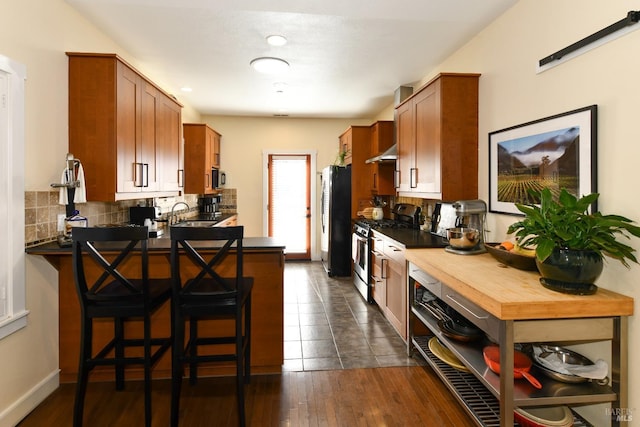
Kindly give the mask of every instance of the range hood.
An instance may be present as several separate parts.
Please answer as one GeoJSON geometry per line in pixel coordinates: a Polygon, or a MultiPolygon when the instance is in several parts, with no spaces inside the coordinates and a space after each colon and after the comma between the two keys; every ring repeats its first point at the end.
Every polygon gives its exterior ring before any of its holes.
{"type": "MultiPolygon", "coordinates": [[[[394,117],[394,133],[393,131],[394,144],[385,151],[378,155],[368,159],[364,162],[367,164],[379,162],[393,162],[397,160],[397,143],[395,143],[396,133],[397,118],[394,117]]],[[[398,106],[405,100],[413,93],[413,87],[409,86],[399,86],[394,92],[394,106],[398,106]]],[[[394,116],[396,114],[394,111],[394,116]]]]}
{"type": "Polygon", "coordinates": [[[397,158],[397,145],[395,144],[382,153],[366,160],[365,163],[369,164],[370,163],[390,161],[395,161],[397,158]]]}

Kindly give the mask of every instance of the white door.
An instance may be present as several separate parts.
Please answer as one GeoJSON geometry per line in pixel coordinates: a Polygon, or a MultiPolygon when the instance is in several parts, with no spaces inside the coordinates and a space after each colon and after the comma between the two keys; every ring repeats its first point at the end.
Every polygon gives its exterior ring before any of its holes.
{"type": "Polygon", "coordinates": [[[286,259],[311,259],[311,205],[310,186],[311,156],[307,154],[272,154],[268,156],[269,185],[268,222],[269,226],[268,235],[277,238],[285,243],[286,259]]]}

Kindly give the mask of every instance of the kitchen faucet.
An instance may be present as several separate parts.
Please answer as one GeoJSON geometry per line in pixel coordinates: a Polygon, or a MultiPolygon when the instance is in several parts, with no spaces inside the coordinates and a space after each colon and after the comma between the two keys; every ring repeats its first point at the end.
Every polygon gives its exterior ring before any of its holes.
{"type": "Polygon", "coordinates": [[[177,202],[172,206],[171,211],[169,218],[169,225],[171,225],[177,223],[177,217],[174,213],[175,208],[179,205],[183,204],[187,208],[187,212],[190,208],[189,206],[186,202],[180,201],[178,202],[177,202]]]}

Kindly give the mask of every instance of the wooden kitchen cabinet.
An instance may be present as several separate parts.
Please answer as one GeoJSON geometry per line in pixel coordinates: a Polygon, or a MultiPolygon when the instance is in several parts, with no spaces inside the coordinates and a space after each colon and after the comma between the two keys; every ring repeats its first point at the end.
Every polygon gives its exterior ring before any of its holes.
{"type": "Polygon", "coordinates": [[[186,123],[183,125],[185,150],[185,193],[190,194],[211,194],[215,193],[219,190],[213,186],[213,177],[214,169],[219,171],[220,165],[220,153],[221,135],[206,124],[200,124],[186,123]]]}
{"type": "Polygon", "coordinates": [[[406,341],[408,332],[407,323],[408,316],[407,307],[406,266],[404,245],[373,230],[372,245],[372,267],[373,297],[380,309],[397,333],[406,341]]]}
{"type": "MultiPolygon", "coordinates": [[[[372,162],[369,167],[371,190],[372,195],[395,195],[396,191],[394,183],[394,179],[395,161],[372,162]]],[[[393,134],[394,130],[393,125],[393,121],[379,121],[371,125],[370,129],[371,137],[371,147],[370,157],[378,155],[382,153],[393,145],[394,141],[393,134]]]]}
{"type": "Polygon", "coordinates": [[[353,155],[353,137],[352,133],[351,128],[341,135],[340,134],[339,140],[338,155],[345,153],[344,158],[344,165],[348,165],[352,164],[353,158],[352,153],[353,155]]]}
{"type": "Polygon", "coordinates": [[[405,250],[404,246],[390,239],[385,239],[384,246],[384,254],[388,261],[388,267],[386,273],[386,300],[385,315],[391,324],[402,338],[406,341],[407,337],[407,298],[406,275],[406,265],[404,256],[405,250]]]}
{"type": "Polygon", "coordinates": [[[385,270],[388,260],[384,255],[384,241],[381,237],[374,235],[371,239],[371,276],[372,296],[377,305],[383,310],[386,305],[386,274],[385,270]]]}
{"type": "Polygon", "coordinates": [[[351,214],[352,218],[356,218],[356,213],[367,207],[371,207],[370,203],[372,199],[370,180],[370,165],[364,162],[370,157],[370,145],[371,141],[370,132],[370,126],[350,126],[339,138],[339,140],[350,146],[351,160],[351,214]]]}
{"type": "Polygon", "coordinates": [[[238,224],[237,215],[234,215],[221,221],[214,226],[218,227],[230,227],[237,226],[238,224]]]}
{"type": "Polygon", "coordinates": [[[162,97],[159,106],[159,129],[157,143],[158,148],[157,153],[158,168],[161,175],[159,191],[181,191],[184,187],[184,146],[182,143],[182,124],[181,107],[171,99],[162,97]]]}
{"type": "Polygon", "coordinates": [[[149,197],[177,196],[180,190],[181,162],[181,104],[141,74],[115,54],[78,53],[68,52],[69,62],[69,151],[84,164],[87,199],[93,201],[113,201],[149,197]]]}
{"type": "Polygon", "coordinates": [[[396,185],[399,195],[444,200],[476,199],[478,190],[478,86],[479,74],[466,74],[444,73],[437,76],[396,108],[398,156],[396,165],[398,172],[396,185]]]}

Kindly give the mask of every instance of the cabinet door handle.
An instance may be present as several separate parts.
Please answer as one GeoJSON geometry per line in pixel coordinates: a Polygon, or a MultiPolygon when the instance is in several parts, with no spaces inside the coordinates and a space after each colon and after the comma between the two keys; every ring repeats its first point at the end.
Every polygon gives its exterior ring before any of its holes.
{"type": "Polygon", "coordinates": [[[400,186],[400,170],[394,170],[394,188],[399,188],[400,186]]]}
{"type": "Polygon", "coordinates": [[[184,187],[184,169],[178,169],[178,187],[184,187]]]}
{"type": "Polygon", "coordinates": [[[416,188],[417,186],[417,168],[411,168],[410,171],[410,188],[416,188]]]}
{"type": "Polygon", "coordinates": [[[387,278],[386,273],[385,265],[385,261],[388,261],[384,258],[382,258],[381,261],[381,279],[385,279],[387,278]]]}
{"type": "Polygon", "coordinates": [[[209,188],[210,186],[210,179],[209,174],[205,174],[205,188],[209,188]]]}
{"type": "Polygon", "coordinates": [[[143,166],[143,187],[148,187],[149,185],[149,165],[148,163],[144,163],[143,166]]]}
{"type": "Polygon", "coordinates": [[[375,172],[373,175],[373,189],[377,189],[377,175],[375,172]]]}
{"type": "Polygon", "coordinates": [[[402,249],[400,249],[392,245],[387,246],[392,249],[395,252],[402,251],[402,249]]]}
{"type": "Polygon", "coordinates": [[[144,185],[143,163],[134,163],[134,186],[137,187],[143,187],[144,185]]]}
{"type": "Polygon", "coordinates": [[[453,295],[446,294],[447,299],[448,298],[453,302],[464,310],[469,313],[477,319],[482,320],[490,318],[487,316],[480,316],[478,315],[468,308],[463,304],[455,299],[453,295]]]}

